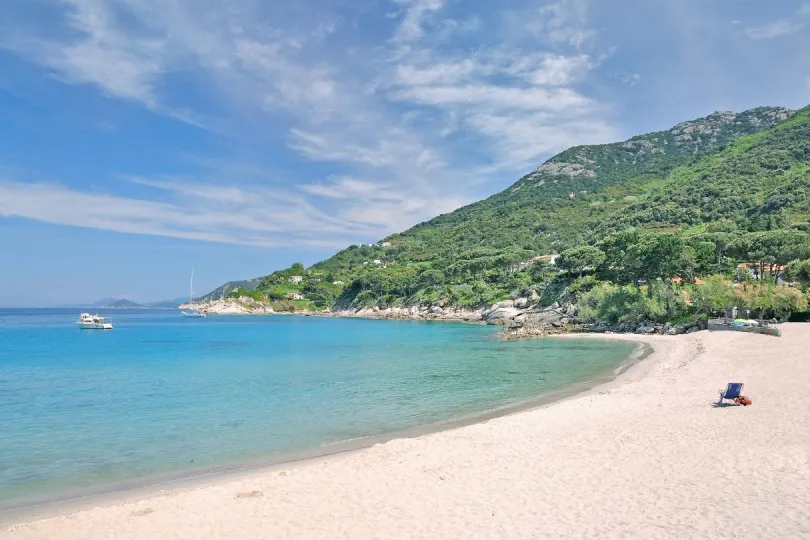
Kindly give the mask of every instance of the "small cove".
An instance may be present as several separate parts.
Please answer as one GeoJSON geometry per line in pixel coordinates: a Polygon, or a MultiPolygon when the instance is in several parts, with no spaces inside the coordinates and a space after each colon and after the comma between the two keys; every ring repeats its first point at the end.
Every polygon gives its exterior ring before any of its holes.
{"type": "Polygon", "coordinates": [[[111,332],[80,331],[72,323],[76,313],[62,310],[0,310],[0,397],[0,428],[5,435],[0,444],[0,504],[58,493],[129,482],[142,478],[180,475],[265,460],[270,456],[300,455],[343,442],[401,432],[464,418],[473,418],[586,383],[623,364],[634,344],[593,340],[536,340],[505,342],[496,338],[497,328],[463,324],[292,317],[213,317],[203,320],[183,319],[174,311],[136,311],[112,313],[117,327],[111,332]]]}

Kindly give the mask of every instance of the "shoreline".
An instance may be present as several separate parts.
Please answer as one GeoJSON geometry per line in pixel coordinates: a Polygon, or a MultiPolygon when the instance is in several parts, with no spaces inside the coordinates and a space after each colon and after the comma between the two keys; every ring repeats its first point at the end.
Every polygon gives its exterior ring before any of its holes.
{"type": "Polygon", "coordinates": [[[544,408],[568,400],[611,388],[633,374],[643,361],[656,353],[651,340],[636,335],[563,334],[548,336],[548,339],[595,339],[607,341],[631,341],[637,346],[616,366],[606,369],[590,378],[523,401],[460,417],[392,432],[373,435],[290,452],[269,455],[224,465],[166,473],[73,489],[52,494],[29,497],[6,502],[0,501],[0,526],[4,527],[29,521],[51,518],[96,507],[127,503],[165,494],[170,491],[183,491],[238,480],[247,476],[263,474],[325,462],[345,456],[358,453],[378,445],[402,439],[410,439],[454,430],[508,416],[544,408]]]}
{"type": "Polygon", "coordinates": [[[785,401],[785,387],[801,395],[810,390],[810,364],[805,360],[810,336],[809,324],[785,323],[781,338],[734,332],[702,332],[679,336],[595,335],[560,336],[552,339],[608,339],[650,343],[653,352],[601,385],[554,402],[456,428],[381,443],[359,450],[205,481],[92,504],[90,500],[45,519],[33,517],[0,530],[0,537],[28,540],[50,539],[81,540],[103,536],[119,540],[220,538],[337,539],[443,538],[465,540],[471,537],[512,539],[603,538],[651,538],[665,534],[679,538],[810,538],[810,410],[798,400],[785,401]],[[752,407],[718,404],[717,390],[732,380],[745,383],[744,394],[753,400],[752,407]]]}

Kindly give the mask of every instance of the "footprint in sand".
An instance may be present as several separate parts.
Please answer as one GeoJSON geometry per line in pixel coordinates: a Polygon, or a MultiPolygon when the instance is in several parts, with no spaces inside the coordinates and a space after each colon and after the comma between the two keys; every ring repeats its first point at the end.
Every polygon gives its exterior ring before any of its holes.
{"type": "Polygon", "coordinates": [[[156,511],[155,510],[151,508],[145,508],[145,509],[134,511],[130,514],[133,516],[138,517],[147,515],[152,513],[156,511]]]}
{"type": "Polygon", "coordinates": [[[238,493],[234,496],[238,499],[251,498],[255,498],[262,497],[263,493],[260,491],[249,491],[251,492],[246,492],[238,493]]]}

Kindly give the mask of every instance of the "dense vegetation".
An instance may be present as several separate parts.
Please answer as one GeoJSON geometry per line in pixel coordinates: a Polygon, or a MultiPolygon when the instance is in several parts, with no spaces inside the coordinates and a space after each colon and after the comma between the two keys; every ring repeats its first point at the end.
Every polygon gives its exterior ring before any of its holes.
{"type": "Polygon", "coordinates": [[[532,294],[545,304],[574,296],[580,299],[581,317],[616,322],[643,318],[660,321],[720,312],[731,306],[746,306],[761,316],[782,316],[807,309],[807,296],[799,289],[810,285],[810,113],[810,107],[794,113],[778,108],[759,108],[739,114],[721,113],[621,143],[573,148],[559,154],[503,192],[390,237],[377,244],[352,246],[307,270],[300,265],[265,276],[252,291],[237,291],[286,309],[421,305],[436,304],[475,308],[514,296],[532,294]],[[551,265],[551,254],[560,254],[551,265]],[[298,293],[305,299],[290,299],[298,293]]]}

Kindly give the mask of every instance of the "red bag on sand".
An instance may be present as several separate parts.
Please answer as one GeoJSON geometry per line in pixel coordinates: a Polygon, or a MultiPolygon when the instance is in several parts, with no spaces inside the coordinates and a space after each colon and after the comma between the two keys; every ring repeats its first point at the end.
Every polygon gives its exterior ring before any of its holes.
{"type": "Polygon", "coordinates": [[[747,406],[752,404],[752,403],[751,399],[746,396],[743,395],[739,397],[734,399],[735,403],[739,405],[747,406]]]}

